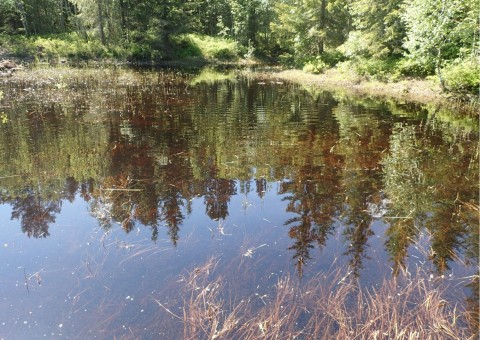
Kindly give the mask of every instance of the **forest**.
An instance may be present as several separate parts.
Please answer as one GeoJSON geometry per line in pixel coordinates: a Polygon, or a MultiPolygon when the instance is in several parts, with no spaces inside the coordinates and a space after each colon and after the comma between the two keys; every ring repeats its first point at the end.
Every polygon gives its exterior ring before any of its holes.
{"type": "Polygon", "coordinates": [[[226,61],[252,59],[299,68],[311,73],[321,73],[330,68],[349,69],[366,78],[384,81],[394,81],[411,77],[436,79],[443,91],[472,99],[477,98],[480,82],[479,51],[479,22],[480,2],[473,0],[182,0],[0,0],[0,49],[16,56],[32,56],[37,59],[64,58],[74,60],[106,59],[137,62],[157,62],[193,58],[226,61]]]}

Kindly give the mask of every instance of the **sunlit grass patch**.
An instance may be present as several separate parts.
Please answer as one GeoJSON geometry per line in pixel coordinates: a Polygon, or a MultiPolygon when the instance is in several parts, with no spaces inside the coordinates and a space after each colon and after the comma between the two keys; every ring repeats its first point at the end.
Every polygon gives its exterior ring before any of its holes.
{"type": "Polygon", "coordinates": [[[202,57],[208,59],[214,59],[228,61],[234,61],[240,56],[242,49],[237,42],[232,40],[223,38],[206,36],[195,34],[187,34],[185,35],[177,36],[175,40],[177,44],[177,53],[181,58],[192,57],[202,57]]]}

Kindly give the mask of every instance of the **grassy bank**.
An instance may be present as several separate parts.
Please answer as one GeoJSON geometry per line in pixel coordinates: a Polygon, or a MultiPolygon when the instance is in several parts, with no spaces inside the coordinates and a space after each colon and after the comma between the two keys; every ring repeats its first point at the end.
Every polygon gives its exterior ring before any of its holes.
{"type": "MultiPolygon", "coordinates": [[[[0,59],[11,59],[20,64],[43,63],[53,64],[62,63],[76,64],[93,62],[106,64],[119,63],[147,64],[152,65],[163,64],[182,67],[221,63],[246,65],[257,63],[248,49],[229,39],[192,34],[184,34],[171,37],[169,46],[162,45],[154,39],[131,43],[127,45],[112,44],[103,46],[98,39],[82,37],[75,33],[67,33],[59,35],[26,37],[20,36],[0,35],[0,59]]],[[[365,96],[377,99],[393,99],[397,101],[412,102],[453,108],[466,114],[479,115],[479,96],[469,95],[468,101],[443,91],[437,79],[433,77],[424,79],[404,77],[384,77],[362,75],[358,71],[359,67],[352,63],[343,63],[344,67],[325,68],[315,74],[311,73],[307,67],[302,70],[295,69],[279,71],[273,70],[266,73],[255,73],[255,77],[268,77],[298,83],[304,86],[345,93],[350,95],[365,96]]]]}
{"type": "Polygon", "coordinates": [[[98,39],[80,36],[76,33],[66,33],[64,34],[24,37],[19,35],[15,36],[3,34],[0,35],[0,59],[7,58],[13,59],[19,62],[46,62],[50,63],[67,62],[73,63],[77,62],[92,61],[123,63],[147,63],[154,64],[171,61],[204,62],[233,62],[245,56],[246,49],[233,40],[216,37],[211,37],[195,34],[184,34],[171,36],[168,45],[153,38],[126,44],[114,44],[102,45],[98,39]]]}
{"type": "Polygon", "coordinates": [[[479,103],[478,99],[466,102],[443,92],[438,82],[432,79],[421,79],[407,78],[393,82],[387,82],[369,79],[358,75],[353,70],[348,72],[342,71],[332,68],[320,74],[314,74],[296,69],[266,72],[255,75],[245,72],[247,76],[252,76],[264,78],[268,78],[296,83],[306,87],[314,87],[321,90],[330,91],[341,92],[359,97],[367,97],[380,100],[391,99],[400,102],[408,102],[432,105],[438,107],[444,107],[457,110],[463,114],[472,115],[478,115],[479,103]]]}

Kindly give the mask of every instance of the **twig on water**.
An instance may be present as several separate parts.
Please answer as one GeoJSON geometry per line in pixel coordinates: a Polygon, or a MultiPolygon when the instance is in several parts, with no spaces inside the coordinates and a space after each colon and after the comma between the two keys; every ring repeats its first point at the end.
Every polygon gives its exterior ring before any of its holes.
{"type": "Polygon", "coordinates": [[[24,271],[25,285],[28,293],[29,293],[29,289],[28,280],[26,273],[25,267],[24,266],[24,271]]]}
{"type": "Polygon", "coordinates": [[[167,312],[178,319],[183,321],[184,319],[181,317],[177,315],[171,311],[162,304],[156,299],[152,297],[159,306],[161,307],[167,312]]]}

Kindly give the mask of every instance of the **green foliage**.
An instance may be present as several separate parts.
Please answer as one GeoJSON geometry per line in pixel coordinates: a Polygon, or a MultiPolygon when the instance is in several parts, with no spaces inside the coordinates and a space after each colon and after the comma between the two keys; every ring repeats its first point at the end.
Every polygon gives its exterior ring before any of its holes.
{"type": "Polygon", "coordinates": [[[474,48],[478,48],[478,41],[474,41],[478,34],[477,18],[479,10],[479,3],[475,0],[444,0],[440,1],[436,0],[406,0],[404,7],[404,11],[402,18],[407,30],[407,36],[404,45],[412,57],[425,65],[429,68],[440,68],[445,60],[452,60],[458,58],[461,52],[467,50],[473,52],[474,48]]]}
{"type": "Polygon", "coordinates": [[[345,23],[339,24],[343,20],[348,21],[349,14],[348,14],[346,1],[340,0],[333,1],[319,0],[298,1],[296,0],[284,0],[276,3],[274,7],[277,18],[271,25],[276,41],[282,50],[286,51],[294,57],[295,62],[299,63],[303,60],[322,55],[327,48],[334,49],[344,41],[345,37],[348,33],[345,23]]]}
{"type": "Polygon", "coordinates": [[[322,58],[318,58],[314,60],[306,63],[303,68],[303,71],[310,73],[317,74],[323,73],[328,67],[328,66],[325,62],[320,59],[322,58]]]}
{"type": "Polygon", "coordinates": [[[402,43],[405,36],[405,29],[401,22],[401,5],[404,0],[388,0],[384,1],[368,0],[353,0],[350,8],[350,12],[353,18],[353,24],[354,28],[350,33],[344,47],[347,54],[359,56],[372,57],[380,59],[388,58],[393,55],[399,55],[403,52],[402,43]]]}
{"type": "Polygon", "coordinates": [[[0,112],[0,121],[3,125],[4,124],[8,123],[9,120],[7,115],[3,112],[0,112]]]}
{"type": "Polygon", "coordinates": [[[102,45],[100,41],[96,40],[91,40],[85,41],[75,34],[64,34],[59,36],[37,37],[34,41],[35,47],[36,45],[39,57],[50,59],[59,57],[84,60],[108,57],[111,54],[106,47],[102,45]]]}
{"type": "Polygon", "coordinates": [[[340,65],[340,70],[350,66],[359,76],[382,80],[398,80],[404,77],[427,77],[437,73],[442,87],[457,93],[470,93],[478,88],[478,66],[470,55],[477,54],[480,48],[478,36],[478,15],[480,8],[479,0],[198,0],[181,1],[171,0],[146,0],[141,2],[130,0],[0,0],[0,48],[21,57],[31,56],[41,60],[53,60],[60,58],[79,60],[110,58],[135,61],[155,61],[192,58],[211,60],[234,61],[241,57],[249,59],[255,56],[278,61],[286,66],[303,67],[307,72],[322,73],[326,68],[340,65]]]}
{"type": "Polygon", "coordinates": [[[227,48],[224,48],[214,52],[213,56],[215,59],[224,60],[234,60],[237,56],[233,51],[227,48]]]}
{"type": "Polygon", "coordinates": [[[417,59],[407,58],[403,58],[398,61],[395,67],[395,72],[398,76],[415,77],[425,77],[433,74],[434,70],[432,66],[422,63],[417,59]]]}
{"type": "Polygon", "coordinates": [[[200,48],[197,44],[192,38],[187,35],[183,35],[181,36],[177,36],[172,38],[172,43],[175,55],[175,57],[180,59],[200,57],[202,56],[202,52],[200,48]]]}
{"type": "Polygon", "coordinates": [[[240,47],[238,43],[232,40],[218,37],[212,37],[195,34],[188,34],[186,35],[182,35],[176,38],[177,46],[183,47],[178,52],[179,57],[196,57],[200,56],[208,59],[235,60],[245,50],[240,47]]]}
{"type": "Polygon", "coordinates": [[[458,59],[447,65],[442,71],[446,86],[452,92],[461,94],[463,93],[478,94],[480,87],[480,65],[479,61],[474,55],[466,59],[458,59]]]}
{"type": "Polygon", "coordinates": [[[2,0],[0,3],[0,32],[4,32],[10,34],[20,33],[22,29],[22,22],[21,24],[20,14],[16,8],[15,4],[13,0],[2,0]]]}
{"type": "Polygon", "coordinates": [[[33,40],[22,35],[10,35],[2,33],[0,35],[0,47],[6,49],[11,53],[17,56],[22,57],[26,57],[31,56],[35,54],[37,49],[33,40]]]}
{"type": "Polygon", "coordinates": [[[134,43],[133,43],[129,45],[127,53],[127,59],[130,61],[150,61],[152,58],[152,50],[150,46],[146,44],[134,43]]]}
{"type": "Polygon", "coordinates": [[[393,58],[386,59],[364,58],[358,58],[353,64],[358,75],[368,77],[368,78],[377,80],[384,81],[388,80],[391,75],[392,71],[395,67],[397,60],[393,58]]]}
{"type": "Polygon", "coordinates": [[[326,64],[331,67],[335,66],[339,63],[346,60],[346,58],[344,54],[337,50],[331,50],[327,51],[324,51],[320,57],[322,61],[326,64]]]}

